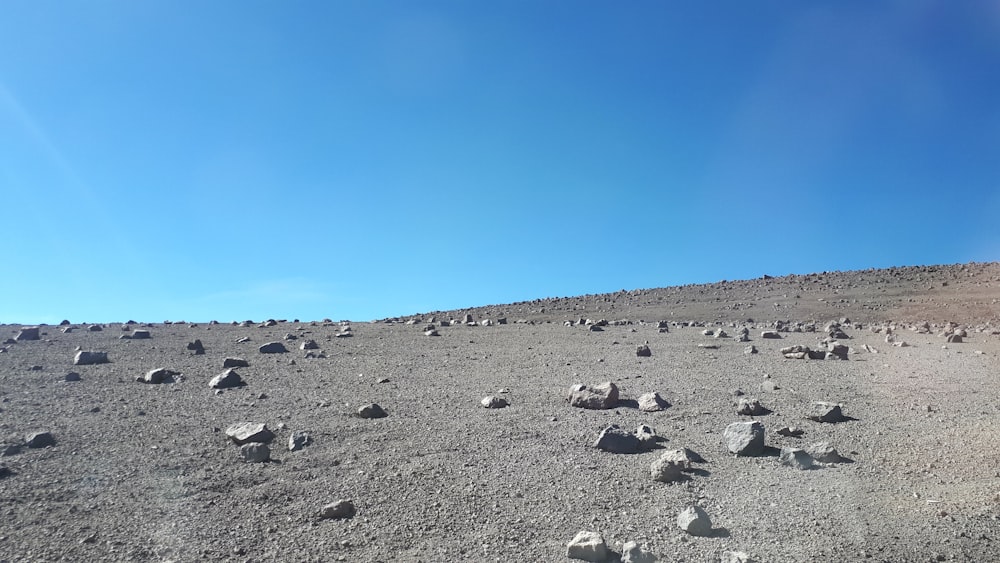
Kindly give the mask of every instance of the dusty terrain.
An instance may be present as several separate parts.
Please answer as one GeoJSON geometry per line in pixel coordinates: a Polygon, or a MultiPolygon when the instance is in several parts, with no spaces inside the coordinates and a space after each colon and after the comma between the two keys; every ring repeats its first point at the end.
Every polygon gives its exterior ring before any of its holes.
{"type": "MultiPolygon", "coordinates": [[[[272,326],[211,324],[205,319],[149,324],[104,323],[98,333],[85,324],[40,327],[40,338],[0,346],[0,443],[21,446],[29,432],[50,431],[56,445],[41,448],[13,447],[0,460],[0,561],[566,561],[566,544],[579,530],[599,531],[614,551],[635,540],[661,561],[717,562],[724,551],[743,551],[756,561],[994,561],[1000,559],[1000,453],[993,439],[1000,420],[1000,264],[971,264],[782,277],[535,301],[350,324],[354,337],[342,338],[343,322],[282,321],[272,326]],[[804,471],[781,465],[776,456],[736,457],[727,451],[721,434],[729,423],[754,419],[765,425],[767,445],[776,449],[827,441],[851,461],[804,471]],[[617,455],[591,447],[600,431],[611,422],[628,429],[647,423],[662,437],[661,450],[617,455]],[[846,319],[848,361],[784,359],[779,349],[796,344],[818,347],[827,321],[846,319]],[[275,434],[269,463],[245,463],[224,430],[242,421],[266,423],[275,434]],[[651,480],[648,467],[663,450],[688,447],[706,459],[686,481],[669,484],[651,480]],[[613,410],[572,408],[565,399],[572,384],[616,382],[625,401],[613,410]],[[703,507],[714,524],[711,537],[692,537],[676,527],[677,514],[692,504],[703,507]],[[208,386],[227,357],[244,358],[251,366],[237,369],[247,385],[218,392],[208,386]],[[812,401],[840,402],[849,420],[832,425],[806,419],[812,401]],[[773,412],[755,418],[735,414],[737,388],[773,412]],[[323,505],[350,498],[357,509],[352,519],[320,519],[323,505]],[[760,338],[779,321],[815,323],[816,332],[781,332],[782,339],[760,338]],[[662,412],[641,412],[633,400],[655,390],[672,404],[662,412]],[[135,380],[155,367],[179,371],[173,382],[146,385],[135,380]],[[109,364],[72,365],[76,348],[107,352],[109,364]],[[309,432],[313,442],[293,453],[285,445],[291,432],[309,432]],[[386,418],[360,419],[357,408],[373,401],[386,409],[386,418]],[[489,394],[508,398],[510,407],[485,410],[478,401],[489,394]],[[494,326],[440,325],[469,314],[494,326]],[[283,341],[289,353],[260,354],[259,345],[283,341]],[[948,343],[940,333],[965,328],[963,342],[948,343]],[[776,434],[785,425],[805,430],[799,439],[776,434]],[[617,321],[594,332],[581,319],[617,321]],[[310,338],[320,345],[309,358],[299,345],[310,338]],[[750,328],[750,343],[732,339],[742,325],[750,328]],[[886,343],[887,326],[909,347],[886,343]],[[705,336],[705,328],[724,328],[729,338],[705,336]],[[136,330],[149,330],[150,339],[121,339],[136,330]],[[636,347],[648,341],[652,357],[636,357],[636,347]],[[201,356],[186,348],[197,338],[205,347],[201,356]],[[432,318],[440,336],[423,335],[432,318]]],[[[2,325],[0,339],[15,338],[22,326],[2,325]]]]}

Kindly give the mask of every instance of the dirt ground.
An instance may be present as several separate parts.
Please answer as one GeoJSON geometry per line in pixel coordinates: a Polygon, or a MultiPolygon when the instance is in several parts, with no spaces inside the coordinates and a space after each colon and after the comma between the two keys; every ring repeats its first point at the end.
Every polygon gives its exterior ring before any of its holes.
{"type": "MultiPolygon", "coordinates": [[[[536,301],[365,322],[281,321],[272,326],[212,324],[206,319],[150,324],[105,323],[97,333],[86,324],[41,327],[40,339],[3,344],[0,356],[0,444],[0,467],[0,561],[566,561],[566,545],[579,530],[599,531],[613,551],[634,540],[662,561],[717,562],[724,551],[743,551],[757,561],[994,561],[1000,559],[1000,452],[992,441],[1000,421],[1000,264],[967,264],[780,277],[536,301]],[[663,439],[659,450],[614,455],[592,447],[598,434],[609,423],[631,430],[646,423],[663,439]],[[224,430],[238,422],[263,422],[274,432],[269,463],[245,463],[224,430]],[[785,359],[779,349],[798,344],[820,349],[827,322],[840,320],[850,352],[848,361],[785,359]],[[722,434],[728,423],[758,419],[765,427],[768,455],[737,458],[726,450],[722,434]],[[685,481],[668,484],[651,480],[648,468],[664,451],[687,447],[706,459],[685,481]],[[849,460],[804,471],[779,464],[777,449],[826,442],[849,460]],[[566,402],[570,386],[608,381],[620,387],[623,402],[612,410],[583,410],[566,402]],[[690,536],[676,526],[677,515],[691,504],[703,507],[713,521],[711,537],[690,536]],[[236,369],[247,385],[218,391],[208,386],[229,357],[246,359],[251,366],[236,369]],[[813,400],[840,403],[848,420],[834,424],[807,420],[813,400]],[[735,414],[736,390],[759,400],[771,413],[753,417],[735,414]],[[320,519],[323,505],[349,498],[357,509],[352,519],[320,519]],[[633,400],[656,390],[672,405],[661,412],[641,412],[633,400]],[[72,365],[76,348],[107,352],[109,364],[72,365]],[[179,372],[172,382],[155,385],[135,381],[154,367],[179,372]],[[25,436],[34,431],[51,432],[55,446],[24,448],[25,436]],[[387,418],[358,418],[357,407],[373,402],[385,407],[387,418]],[[307,432],[313,441],[297,452],[285,447],[292,432],[307,432]],[[485,410],[478,402],[488,394],[507,397],[510,407],[485,410]],[[260,345],[282,341],[290,352],[261,355],[260,345]],[[778,340],[760,337],[780,321],[789,329],[778,340]],[[942,332],[965,329],[967,337],[949,344],[942,332]],[[470,313],[478,325],[441,326],[470,313]],[[798,439],[777,434],[786,425],[805,431],[798,439]],[[121,339],[137,330],[149,330],[150,339],[121,339]],[[638,358],[635,347],[648,342],[653,355],[638,358]],[[725,329],[729,338],[705,336],[704,329],[725,329]],[[906,347],[886,343],[888,326],[906,347]],[[201,356],[186,348],[197,338],[205,347],[201,356]],[[303,352],[299,344],[312,339],[320,349],[303,352]],[[750,343],[732,338],[746,325],[750,343]],[[587,321],[612,321],[593,331],[587,321]],[[432,322],[441,336],[423,335],[432,322]],[[349,323],[353,337],[339,337],[349,323]]],[[[0,340],[17,337],[21,325],[1,325],[0,340]]]]}

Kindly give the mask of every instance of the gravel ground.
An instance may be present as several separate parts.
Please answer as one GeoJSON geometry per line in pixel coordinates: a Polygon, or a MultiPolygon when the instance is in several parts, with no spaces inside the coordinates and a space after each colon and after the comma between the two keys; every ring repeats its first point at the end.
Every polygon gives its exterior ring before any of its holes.
{"type": "MultiPolygon", "coordinates": [[[[630,304],[630,311],[649,314],[599,332],[561,323],[617,301],[610,295],[506,307],[532,321],[495,326],[439,326],[440,337],[423,336],[426,314],[420,323],[352,323],[354,337],[337,339],[341,323],[282,322],[270,327],[176,323],[149,325],[149,340],[123,340],[119,323],[98,332],[42,327],[41,340],[7,344],[0,358],[0,442],[19,445],[31,431],[50,431],[57,444],[0,457],[10,474],[0,479],[0,561],[565,561],[566,544],[581,529],[600,532],[614,551],[634,540],[663,561],[718,561],[723,551],[744,551],[758,561],[990,561],[1000,559],[1000,455],[990,443],[1000,420],[1000,335],[992,334],[982,316],[951,319],[971,326],[965,342],[948,344],[939,335],[896,330],[911,347],[892,347],[869,328],[903,309],[848,310],[864,328],[848,327],[849,361],[787,360],[778,349],[795,344],[815,346],[824,333],[788,332],[779,340],[759,338],[771,319],[757,318],[747,343],[702,335],[702,327],[671,326],[669,333],[657,332],[655,317],[678,321],[656,305],[630,304]],[[647,423],[663,438],[662,449],[689,448],[707,460],[684,482],[669,484],[652,481],[648,467],[663,451],[615,455],[591,447],[601,429],[612,422],[628,429],[647,423]],[[766,445],[777,448],[827,441],[851,461],[806,471],[780,465],[777,456],[735,457],[727,452],[721,435],[727,424],[756,419],[766,427],[766,445]],[[266,423],[275,434],[269,463],[244,463],[224,429],[242,421],[266,423]],[[571,384],[615,381],[624,400],[617,409],[599,411],[574,408],[565,401],[571,384]],[[713,519],[712,537],[690,537],[676,527],[676,516],[690,505],[702,506],[713,519]],[[251,367],[237,369],[248,385],[218,392],[207,386],[228,357],[245,358],[251,367]],[[840,402],[849,421],[829,425],[806,419],[811,401],[840,402]],[[735,415],[735,390],[759,399],[772,413],[756,417],[735,415]],[[339,499],[352,499],[358,513],[351,519],[320,519],[320,508],[339,499]],[[663,412],[640,412],[633,399],[655,390],[672,404],[663,412]],[[138,384],[134,378],[160,366],[180,373],[172,384],[138,384]],[[108,352],[108,364],[72,366],[75,348],[108,352]],[[287,451],[288,436],[297,430],[310,433],[313,442],[298,452],[287,451]],[[373,401],[386,409],[385,419],[359,419],[357,408],[373,401]],[[478,401],[489,394],[508,398],[507,409],[483,409],[478,401]],[[260,355],[259,345],[282,340],[289,353],[260,355]],[[325,357],[307,358],[298,344],[314,339],[325,357]],[[799,439],[776,434],[783,425],[805,430],[799,439]],[[185,349],[194,338],[202,340],[204,356],[185,349]],[[636,357],[636,347],[648,341],[652,357],[636,357]],[[63,381],[71,370],[82,376],[78,382],[63,381]],[[757,346],[759,354],[744,355],[746,344],[757,346]],[[779,389],[762,391],[764,381],[779,389]]],[[[724,303],[771,301],[764,290],[715,303],[710,286],[689,286],[678,293],[687,304],[682,318],[714,322],[724,303]]],[[[1000,298],[993,264],[976,269],[974,301],[1000,298]]],[[[927,287],[905,277],[892,289],[906,305],[927,287]]],[[[721,324],[731,336],[747,320],[743,310],[721,324]]],[[[740,283],[749,286],[789,284],[788,278],[740,283]]],[[[0,326],[0,338],[14,337],[20,326],[0,326]]],[[[830,321],[806,311],[792,320],[830,321]]],[[[943,271],[954,279],[962,277],[957,265],[943,271]]],[[[907,308],[907,321],[927,319],[907,308]]]]}

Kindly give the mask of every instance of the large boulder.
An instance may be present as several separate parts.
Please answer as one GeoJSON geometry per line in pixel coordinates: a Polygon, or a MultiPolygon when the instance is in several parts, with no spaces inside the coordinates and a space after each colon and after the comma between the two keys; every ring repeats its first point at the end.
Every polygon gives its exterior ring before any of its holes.
{"type": "Polygon", "coordinates": [[[595,563],[603,563],[607,561],[609,557],[609,551],[604,539],[598,532],[580,531],[567,545],[566,557],[595,563]]]}
{"type": "Polygon", "coordinates": [[[15,337],[15,341],[21,342],[19,341],[39,340],[40,338],[39,327],[23,327],[17,334],[15,337]]]}
{"type": "Polygon", "coordinates": [[[595,410],[616,408],[619,398],[619,391],[616,385],[611,382],[606,382],[598,385],[588,386],[580,384],[574,385],[570,390],[569,401],[572,406],[587,409],[595,409],[595,410]]]}
{"type": "Polygon", "coordinates": [[[43,448],[56,445],[56,441],[50,432],[44,431],[40,431],[36,432],[32,432],[26,435],[25,444],[28,448],[43,448]]]}
{"type": "Polygon", "coordinates": [[[739,456],[758,456],[764,453],[764,444],[765,432],[764,427],[759,421],[753,421],[749,422],[736,422],[727,426],[724,432],[724,438],[727,448],[730,452],[739,456]]]}

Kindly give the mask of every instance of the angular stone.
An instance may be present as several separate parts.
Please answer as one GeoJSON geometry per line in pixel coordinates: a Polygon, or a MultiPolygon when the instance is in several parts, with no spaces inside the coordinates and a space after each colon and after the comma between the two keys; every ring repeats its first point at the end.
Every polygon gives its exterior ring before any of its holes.
{"type": "Polygon", "coordinates": [[[650,450],[655,448],[659,439],[654,429],[646,424],[639,425],[634,434],[638,439],[640,443],[640,449],[645,450],[650,450]]]}
{"type": "Polygon", "coordinates": [[[480,402],[484,408],[493,409],[503,408],[508,406],[509,404],[505,398],[496,396],[488,396],[483,398],[480,402]]]}
{"type": "Polygon", "coordinates": [[[781,335],[777,331],[771,330],[761,331],[761,338],[768,339],[781,339],[781,335]]]}
{"type": "Polygon", "coordinates": [[[721,556],[720,563],[756,563],[749,555],[744,552],[724,551],[721,556]]]}
{"type": "Polygon", "coordinates": [[[701,507],[695,506],[691,506],[680,513],[677,518],[677,525],[690,535],[704,537],[710,536],[712,532],[712,524],[708,515],[701,507]]]}
{"type": "Polygon", "coordinates": [[[798,448],[789,448],[785,447],[781,449],[779,457],[779,462],[783,465],[803,470],[812,468],[814,464],[814,460],[805,450],[798,448]]]}
{"type": "Polygon", "coordinates": [[[777,434],[788,437],[799,437],[803,435],[804,431],[796,427],[789,427],[785,426],[778,429],[777,434]]]}
{"type": "Polygon", "coordinates": [[[75,356],[73,361],[74,365],[91,365],[109,363],[108,357],[106,352],[90,351],[78,351],[75,356]]]}
{"type": "Polygon", "coordinates": [[[287,353],[288,351],[284,344],[280,342],[271,342],[263,345],[259,347],[259,352],[262,354],[287,353]]]}
{"type": "Polygon", "coordinates": [[[743,354],[748,355],[758,354],[758,349],[753,345],[749,345],[744,348],[743,354]]]}
{"type": "Polygon", "coordinates": [[[177,375],[179,373],[165,368],[158,368],[149,371],[144,375],[137,378],[137,381],[149,384],[159,384],[172,381],[173,376],[177,375]]]}
{"type": "Polygon", "coordinates": [[[81,377],[79,373],[75,372],[68,372],[64,377],[64,381],[69,382],[76,382],[81,381],[81,377]]]}
{"type": "Polygon", "coordinates": [[[807,447],[806,450],[816,461],[823,463],[842,463],[847,460],[839,454],[835,448],[827,442],[818,442],[807,447]]]}
{"type": "Polygon", "coordinates": [[[830,423],[838,423],[846,420],[842,413],[840,405],[828,402],[817,401],[811,403],[809,419],[819,422],[830,423]]]}
{"type": "Polygon", "coordinates": [[[274,434],[267,427],[265,423],[243,422],[229,426],[224,433],[235,443],[239,445],[255,442],[260,443],[268,443],[273,440],[274,434]]]}
{"type": "Polygon", "coordinates": [[[225,358],[223,367],[226,368],[248,367],[250,366],[249,362],[243,359],[237,358],[225,358]]]}
{"type": "Polygon", "coordinates": [[[321,348],[315,340],[306,340],[300,344],[300,350],[315,350],[321,348]]]}
{"type": "Polygon", "coordinates": [[[643,550],[635,541],[629,541],[623,545],[622,550],[621,563],[656,563],[656,557],[652,554],[643,550]]]}
{"type": "Polygon", "coordinates": [[[724,439],[728,450],[733,453],[739,456],[758,456],[764,454],[764,444],[765,432],[764,427],[759,421],[753,421],[749,422],[736,422],[727,426],[724,432],[724,439]]]}
{"type": "Polygon", "coordinates": [[[636,355],[639,357],[651,357],[652,353],[648,345],[639,345],[636,350],[636,355]]]}
{"type": "Polygon", "coordinates": [[[640,439],[634,433],[630,433],[620,428],[618,425],[613,424],[604,428],[599,435],[593,446],[599,449],[613,453],[627,454],[640,452],[641,443],[640,439]]]}
{"type": "Polygon", "coordinates": [[[386,412],[382,407],[375,403],[371,403],[360,407],[357,412],[361,418],[370,419],[382,418],[388,416],[386,412]]]}
{"type": "Polygon", "coordinates": [[[15,337],[15,341],[32,341],[40,339],[39,327],[23,327],[17,334],[15,337]]]}
{"type": "Polygon", "coordinates": [[[688,463],[682,459],[675,453],[680,450],[673,450],[673,451],[665,453],[651,463],[650,468],[650,475],[653,480],[667,483],[679,481],[684,479],[682,471],[689,468],[688,463]]]}
{"type": "Polygon", "coordinates": [[[834,356],[838,359],[843,360],[848,360],[849,352],[849,348],[848,346],[836,343],[829,343],[828,346],[828,351],[834,356]]]}
{"type": "Polygon", "coordinates": [[[662,398],[658,392],[652,392],[641,395],[638,399],[639,410],[645,412],[655,412],[665,410],[671,406],[669,402],[662,398]]]}
{"type": "Polygon", "coordinates": [[[132,339],[150,339],[151,335],[150,331],[146,330],[136,330],[132,332],[132,339]]]}
{"type": "Polygon", "coordinates": [[[609,557],[609,551],[604,539],[598,532],[580,531],[567,545],[566,557],[595,563],[605,563],[609,557]]]}
{"type": "Polygon", "coordinates": [[[240,456],[246,463],[259,463],[267,461],[270,459],[270,450],[267,444],[256,442],[242,444],[239,451],[240,456]]]}
{"type": "Polygon", "coordinates": [[[308,433],[302,432],[294,432],[289,436],[288,443],[288,451],[297,451],[312,443],[311,437],[308,433]]]}
{"type": "Polygon", "coordinates": [[[736,414],[751,416],[759,416],[765,414],[767,411],[761,404],[759,400],[755,398],[741,397],[737,403],[736,414]]]}
{"type": "Polygon", "coordinates": [[[203,345],[199,338],[191,342],[186,345],[187,350],[195,352],[195,355],[200,355],[204,354],[205,350],[203,345]]]}
{"type": "Polygon", "coordinates": [[[221,389],[238,387],[246,385],[239,374],[233,369],[226,369],[224,372],[214,377],[209,383],[210,388],[221,389]]]}
{"type": "Polygon", "coordinates": [[[353,518],[356,513],[356,508],[351,500],[340,500],[326,505],[320,510],[320,518],[327,519],[346,519],[353,518]]]}
{"type": "Polygon", "coordinates": [[[611,382],[606,382],[598,385],[588,386],[579,384],[572,387],[570,391],[569,401],[572,406],[587,409],[611,409],[618,405],[619,393],[617,386],[611,382]]]}
{"type": "Polygon", "coordinates": [[[39,432],[33,432],[26,435],[25,444],[28,448],[42,448],[56,445],[56,441],[50,432],[41,431],[39,432]]]}

